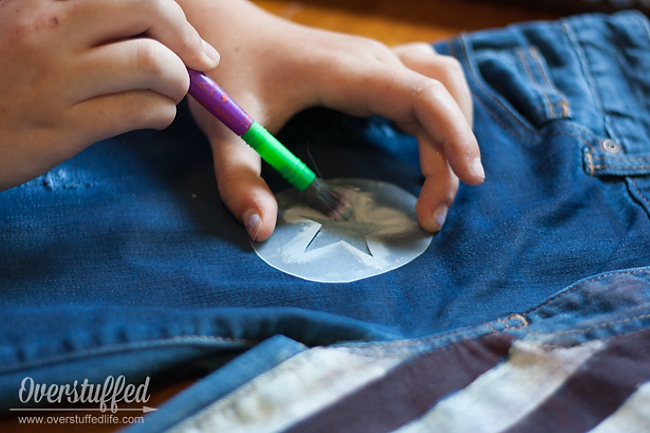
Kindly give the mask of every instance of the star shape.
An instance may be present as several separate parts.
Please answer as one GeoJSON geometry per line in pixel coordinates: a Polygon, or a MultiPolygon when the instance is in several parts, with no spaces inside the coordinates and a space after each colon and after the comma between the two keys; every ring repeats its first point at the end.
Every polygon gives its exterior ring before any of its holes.
{"type": "Polygon", "coordinates": [[[303,215],[302,216],[321,225],[321,227],[308,244],[305,249],[305,253],[319,249],[342,241],[364,253],[372,257],[372,254],[367,243],[366,236],[393,226],[394,224],[378,222],[374,222],[358,221],[354,212],[348,220],[334,220],[329,218],[303,215]]]}

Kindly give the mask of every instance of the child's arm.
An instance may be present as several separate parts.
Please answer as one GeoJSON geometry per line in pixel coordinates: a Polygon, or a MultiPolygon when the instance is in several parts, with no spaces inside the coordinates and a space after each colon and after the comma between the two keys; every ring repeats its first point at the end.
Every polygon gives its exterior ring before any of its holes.
{"type": "Polygon", "coordinates": [[[130,130],[166,127],[174,118],[177,104],[188,91],[189,81],[184,63],[205,72],[217,66],[219,53],[209,47],[204,47],[199,35],[187,21],[181,8],[172,0],[85,0],[75,1],[19,0],[1,0],[0,8],[0,190],[7,189],[36,177],[95,142],[130,130]]]}
{"type": "MultiPolygon", "coordinates": [[[[455,59],[438,55],[426,44],[413,44],[391,49],[375,41],[300,26],[269,14],[245,0],[179,0],[189,20],[207,41],[220,48],[223,65],[211,74],[251,116],[275,133],[297,112],[310,106],[325,106],[359,116],[378,114],[393,119],[402,128],[418,138],[422,171],[426,179],[416,206],[419,221],[426,230],[438,231],[455,196],[459,180],[471,185],[481,184],[484,176],[477,143],[471,129],[472,115],[471,97],[462,71],[455,59]]],[[[212,143],[219,190],[225,203],[247,228],[252,238],[261,241],[267,239],[275,228],[277,203],[260,174],[260,158],[237,137],[192,101],[193,113],[212,143]]]]}

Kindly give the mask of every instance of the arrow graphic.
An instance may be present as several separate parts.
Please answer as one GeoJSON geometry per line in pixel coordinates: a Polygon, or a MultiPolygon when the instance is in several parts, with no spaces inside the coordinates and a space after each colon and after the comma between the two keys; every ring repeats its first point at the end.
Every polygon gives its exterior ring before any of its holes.
{"type": "MultiPolygon", "coordinates": [[[[60,411],[58,412],[71,411],[81,412],[88,411],[97,411],[107,413],[105,412],[114,413],[109,409],[103,410],[99,408],[11,408],[8,410],[13,411],[27,412],[31,411],[52,412],[60,411]]],[[[159,410],[152,407],[144,406],[141,408],[117,408],[114,412],[121,411],[130,411],[147,413],[159,410]]]]}

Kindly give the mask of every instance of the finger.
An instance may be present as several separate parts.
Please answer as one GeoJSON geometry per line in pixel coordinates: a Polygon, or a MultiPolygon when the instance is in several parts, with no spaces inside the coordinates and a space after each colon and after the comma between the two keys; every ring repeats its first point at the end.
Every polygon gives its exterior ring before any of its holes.
{"type": "Polygon", "coordinates": [[[462,67],[456,58],[449,56],[437,54],[433,46],[427,43],[410,43],[396,46],[392,48],[393,51],[403,63],[407,67],[425,76],[439,80],[448,90],[463,112],[471,127],[473,123],[473,105],[470,90],[462,67]]]}
{"type": "Polygon", "coordinates": [[[260,242],[269,238],[275,229],[277,214],[277,203],[273,194],[266,183],[261,177],[261,157],[239,137],[219,123],[202,107],[195,100],[189,100],[195,118],[210,139],[212,145],[215,170],[219,192],[222,200],[232,213],[245,227],[252,240],[260,242]]]}
{"type": "MultiPolygon", "coordinates": [[[[485,177],[480,158],[479,147],[470,125],[462,111],[451,95],[440,81],[428,78],[414,72],[405,70],[402,85],[390,90],[387,99],[379,98],[371,101],[373,112],[391,118],[396,119],[413,116],[404,122],[397,121],[401,125],[405,125],[407,129],[416,129],[423,128],[437,146],[441,148],[451,168],[462,181],[471,185],[481,184],[485,177]],[[388,107],[386,99],[396,101],[388,107]]],[[[367,97],[372,98],[372,94],[367,97]]]]}
{"type": "Polygon", "coordinates": [[[416,213],[421,226],[429,232],[438,232],[445,223],[448,210],[455,198],[459,183],[458,177],[452,171],[443,152],[432,142],[430,138],[425,135],[417,138],[420,150],[420,162],[425,180],[416,204],[416,213]]]}
{"type": "Polygon", "coordinates": [[[133,130],[150,128],[161,129],[168,126],[174,119],[176,112],[176,105],[173,100],[151,91],[139,90],[118,94],[112,94],[90,99],[71,106],[62,113],[61,122],[69,126],[64,130],[60,128],[49,126],[33,129],[33,134],[42,135],[42,139],[36,140],[37,145],[32,154],[40,156],[32,164],[34,168],[42,165],[41,172],[47,171],[51,167],[72,157],[93,143],[111,137],[133,130]],[[72,130],[77,131],[72,137],[65,131],[72,130]]]}
{"type": "Polygon", "coordinates": [[[71,96],[77,100],[83,100],[107,94],[124,92],[137,89],[153,91],[169,98],[178,103],[182,100],[187,93],[189,86],[189,79],[186,68],[180,58],[159,42],[146,38],[139,38],[126,40],[105,45],[92,50],[85,55],[77,73],[77,81],[71,90],[75,93],[71,96]]]}
{"type": "MultiPolygon", "coordinates": [[[[484,174],[480,159],[480,153],[477,141],[464,114],[444,85],[438,80],[432,79],[418,75],[406,79],[406,86],[402,89],[398,89],[394,97],[404,101],[412,100],[411,108],[414,118],[404,123],[411,128],[423,128],[437,146],[441,148],[451,168],[462,181],[472,185],[480,184],[484,179],[484,174]]],[[[409,75],[417,73],[409,71],[409,75]]]]}
{"type": "Polygon", "coordinates": [[[277,203],[274,196],[266,183],[260,176],[260,159],[258,155],[237,137],[217,142],[212,141],[214,156],[215,170],[220,197],[233,214],[245,227],[252,240],[260,242],[269,238],[274,231],[277,215],[277,203]]]}
{"type": "Polygon", "coordinates": [[[68,123],[80,132],[78,138],[80,143],[92,143],[108,137],[112,137],[129,131],[141,129],[162,129],[170,125],[176,114],[176,105],[175,101],[158,93],[147,90],[136,90],[128,92],[118,93],[100,96],[83,101],[71,107],[66,114],[68,123]]]}
{"type": "Polygon", "coordinates": [[[441,147],[452,169],[463,182],[472,185],[480,184],[484,179],[478,144],[470,126],[462,111],[451,95],[440,81],[426,77],[401,65],[394,66],[383,64],[379,70],[379,65],[369,65],[367,69],[361,68],[353,73],[347,72],[349,79],[344,82],[326,83],[320,96],[325,105],[359,116],[376,114],[395,120],[405,131],[416,135],[422,127],[436,144],[441,147]]]}
{"type": "Polygon", "coordinates": [[[202,71],[207,71],[215,68],[219,60],[219,54],[215,49],[201,39],[198,33],[187,20],[181,7],[173,0],[98,0],[82,2],[70,2],[70,15],[75,24],[71,29],[84,36],[79,40],[87,40],[94,46],[143,34],[159,41],[179,56],[188,67],[202,71]]]}

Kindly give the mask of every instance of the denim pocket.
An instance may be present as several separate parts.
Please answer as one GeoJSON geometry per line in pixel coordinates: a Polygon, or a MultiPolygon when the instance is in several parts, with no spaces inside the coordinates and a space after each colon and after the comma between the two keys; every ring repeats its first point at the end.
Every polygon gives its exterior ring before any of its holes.
{"type": "Polygon", "coordinates": [[[603,124],[604,132],[595,143],[587,143],[582,150],[583,167],[586,174],[607,180],[624,179],[632,197],[650,216],[650,82],[647,75],[650,70],[650,24],[647,18],[638,12],[627,11],[612,15],[603,20],[575,19],[564,22],[563,29],[578,60],[594,100],[594,108],[603,124]]]}
{"type": "Polygon", "coordinates": [[[555,81],[546,58],[545,47],[536,45],[534,40],[518,37],[516,33],[486,31],[462,36],[445,47],[450,54],[460,59],[466,68],[467,77],[476,103],[488,112],[506,130],[529,142],[546,126],[553,120],[570,119],[572,115],[569,100],[555,81]]]}
{"type": "Polygon", "coordinates": [[[483,90],[484,95],[499,100],[502,107],[521,116],[536,129],[540,129],[553,120],[570,118],[570,110],[568,101],[553,81],[546,61],[539,48],[532,45],[498,50],[483,50],[474,53],[475,69],[475,78],[481,81],[485,86],[483,90]]]}
{"type": "Polygon", "coordinates": [[[554,23],[536,22],[510,27],[500,31],[487,30],[466,35],[448,44],[448,50],[464,64],[478,112],[486,112],[501,130],[497,136],[490,126],[488,138],[511,136],[519,146],[529,144],[545,148],[544,157],[551,155],[552,150],[576,161],[584,174],[609,181],[625,181],[635,200],[650,214],[650,86],[647,73],[650,69],[650,24],[645,16],[632,12],[622,12],[612,15],[589,15],[570,17],[554,23]],[[559,136],[568,140],[553,146],[559,136]]]}

